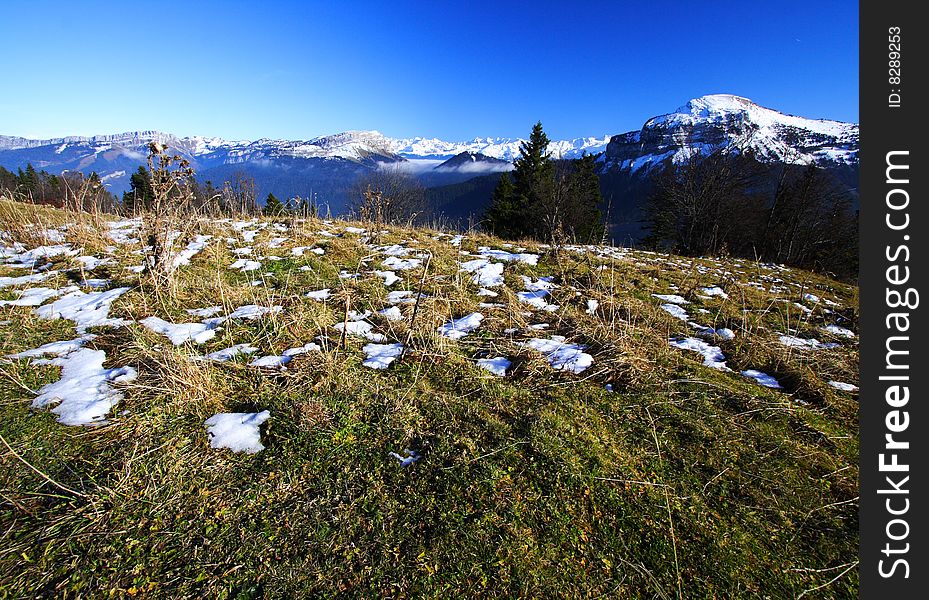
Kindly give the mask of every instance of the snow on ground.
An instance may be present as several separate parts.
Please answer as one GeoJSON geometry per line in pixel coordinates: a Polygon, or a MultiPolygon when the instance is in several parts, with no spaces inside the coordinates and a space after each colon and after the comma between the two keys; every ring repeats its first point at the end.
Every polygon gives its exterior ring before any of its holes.
{"type": "Polygon", "coordinates": [[[457,340],[462,338],[472,331],[479,327],[484,317],[481,313],[472,313],[459,319],[455,319],[437,328],[440,334],[453,340],[457,340]]]}
{"type": "Polygon", "coordinates": [[[398,460],[401,467],[407,467],[420,460],[421,456],[418,452],[409,449],[405,449],[404,452],[407,456],[402,456],[394,452],[389,452],[388,456],[392,457],[398,460]]]}
{"type": "Polygon", "coordinates": [[[551,366],[556,369],[568,371],[576,374],[582,372],[593,364],[593,356],[583,352],[585,346],[566,342],[563,336],[553,336],[549,340],[534,338],[520,345],[530,348],[545,354],[551,366]]]}
{"type": "Polygon", "coordinates": [[[685,304],[689,304],[691,303],[679,295],[671,294],[652,294],[652,296],[657,298],[665,302],[669,303],[682,305],[685,304]]]}
{"type": "Polygon", "coordinates": [[[43,273],[36,273],[29,275],[14,277],[0,277],[0,288],[16,286],[41,282],[57,274],[57,271],[51,271],[43,273]]]}
{"type": "Polygon", "coordinates": [[[97,326],[122,326],[128,322],[122,319],[112,319],[107,316],[113,302],[131,288],[124,287],[101,292],[90,292],[74,291],[48,304],[38,307],[35,311],[40,318],[51,319],[67,319],[75,322],[79,333],[83,333],[87,328],[97,326]]]}
{"type": "Polygon", "coordinates": [[[292,361],[293,357],[313,351],[320,351],[320,347],[314,343],[308,343],[302,346],[289,349],[284,351],[282,355],[274,355],[264,356],[252,361],[249,366],[269,368],[284,368],[288,363],[292,361]]]}
{"type": "Polygon", "coordinates": [[[103,368],[107,356],[103,350],[93,350],[80,347],[87,338],[80,338],[71,341],[48,344],[35,350],[21,353],[17,356],[31,356],[41,350],[43,354],[58,354],[54,359],[32,359],[32,365],[49,365],[61,367],[60,379],[41,388],[32,403],[32,407],[39,408],[55,405],[50,411],[58,416],[58,422],[67,425],[96,425],[106,423],[106,415],[123,397],[122,393],[112,388],[109,384],[128,382],[136,379],[137,373],[133,367],[103,368]]]}
{"type": "Polygon", "coordinates": [[[504,267],[503,263],[493,263],[485,259],[478,259],[460,263],[461,270],[472,273],[472,282],[476,285],[484,287],[495,287],[503,284],[503,271],[504,267]]]}
{"type": "Polygon", "coordinates": [[[512,253],[500,250],[494,250],[483,246],[478,249],[478,255],[484,258],[500,260],[506,262],[521,262],[531,266],[537,265],[539,257],[537,254],[521,253],[512,253]]]}
{"type": "Polygon", "coordinates": [[[384,271],[374,270],[375,275],[384,279],[384,285],[388,287],[401,280],[394,271],[384,271]]]}
{"type": "Polygon", "coordinates": [[[724,355],[720,348],[693,337],[669,340],[670,345],[676,348],[698,352],[704,357],[704,365],[712,368],[726,371],[730,370],[726,365],[726,360],[724,355]]]}
{"type": "Polygon", "coordinates": [[[197,254],[206,248],[213,236],[207,235],[198,235],[189,243],[186,248],[176,255],[172,261],[172,266],[176,268],[190,264],[191,259],[197,254]]]}
{"type": "Polygon", "coordinates": [[[662,304],[660,308],[668,313],[672,316],[681,320],[686,321],[690,318],[686,310],[680,307],[679,305],[671,303],[662,304]]]}
{"type": "Polygon", "coordinates": [[[386,340],[386,336],[373,331],[373,325],[365,321],[348,321],[350,322],[338,323],[332,327],[341,332],[344,330],[346,334],[364,338],[374,342],[382,342],[386,340]]]}
{"type": "Polygon", "coordinates": [[[782,387],[777,380],[773,377],[760,371],[752,369],[741,371],[742,375],[753,379],[760,385],[774,389],[781,389],[782,387]]]}
{"type": "Polygon", "coordinates": [[[275,305],[276,306],[266,307],[252,304],[250,305],[245,305],[238,308],[228,315],[227,319],[239,319],[254,320],[262,317],[268,314],[275,314],[281,312],[283,307],[275,305]]]}
{"type": "Polygon", "coordinates": [[[253,454],[263,450],[265,446],[261,445],[259,426],[265,422],[270,416],[270,412],[266,410],[258,413],[218,413],[205,421],[211,448],[227,448],[235,452],[242,452],[253,454]]]}
{"type": "Polygon", "coordinates": [[[498,357],[479,359],[476,362],[478,366],[498,376],[505,376],[506,370],[510,368],[512,362],[505,357],[499,356],[498,357]]]}
{"type": "Polygon", "coordinates": [[[586,301],[587,309],[584,311],[588,314],[594,315],[599,307],[599,301],[595,299],[589,299],[586,301]]]}
{"type": "Polygon", "coordinates": [[[42,246],[16,254],[8,255],[5,261],[6,266],[13,268],[22,268],[31,269],[35,267],[36,263],[40,260],[64,256],[75,256],[80,253],[68,244],[61,245],[42,246]]]}
{"type": "Polygon", "coordinates": [[[254,271],[260,269],[262,265],[260,262],[241,258],[232,263],[229,268],[232,269],[237,269],[243,272],[254,271]]]}
{"type": "Polygon", "coordinates": [[[53,298],[79,290],[78,286],[69,286],[61,289],[43,288],[31,288],[19,292],[19,299],[10,301],[0,301],[0,306],[38,306],[53,298]]]}
{"type": "Polygon", "coordinates": [[[203,323],[187,323],[175,324],[153,316],[140,321],[144,326],[154,332],[167,336],[174,345],[180,345],[191,340],[197,344],[201,344],[211,339],[216,335],[216,331],[211,327],[203,323]]]}
{"type": "Polygon", "coordinates": [[[246,343],[243,343],[211,353],[207,354],[204,358],[211,361],[220,362],[226,362],[231,360],[240,355],[247,355],[256,352],[258,348],[246,343]]]}
{"type": "Polygon", "coordinates": [[[840,326],[834,325],[828,325],[822,328],[825,331],[834,335],[840,336],[848,338],[855,338],[856,334],[852,331],[846,328],[840,326]]]}
{"type": "Polygon", "coordinates": [[[399,258],[395,256],[389,256],[381,263],[384,268],[395,270],[411,270],[419,267],[422,263],[421,259],[413,258],[399,258]]]}
{"type": "Polygon", "coordinates": [[[396,291],[388,292],[387,299],[388,303],[393,305],[400,304],[407,304],[415,302],[414,294],[412,291],[404,290],[400,290],[396,291]]]}
{"type": "Polygon", "coordinates": [[[403,353],[403,345],[399,343],[385,344],[371,343],[373,344],[366,344],[362,349],[367,358],[362,362],[363,366],[376,369],[385,369],[403,353]]]}
{"type": "Polygon", "coordinates": [[[92,256],[80,256],[73,259],[73,260],[81,265],[81,268],[86,271],[92,271],[99,267],[110,263],[110,258],[99,258],[92,256]]]}
{"type": "Polygon", "coordinates": [[[202,317],[204,318],[211,317],[221,312],[222,312],[222,307],[217,305],[198,309],[185,309],[185,312],[194,316],[202,317]]]}
{"type": "Polygon", "coordinates": [[[710,287],[703,287],[699,289],[704,295],[712,297],[714,296],[723,298],[724,299],[728,299],[729,297],[727,293],[719,286],[714,286],[710,287]]]}
{"type": "Polygon", "coordinates": [[[832,387],[839,390],[849,392],[855,392],[859,390],[858,386],[848,383],[832,380],[827,383],[832,387]]]}
{"type": "Polygon", "coordinates": [[[74,339],[47,343],[37,348],[24,351],[9,355],[8,358],[25,358],[38,357],[50,354],[54,354],[60,356],[81,348],[86,342],[95,338],[93,334],[87,334],[74,339]]]}
{"type": "Polygon", "coordinates": [[[387,320],[392,321],[401,321],[405,319],[398,306],[391,306],[389,307],[378,311],[378,314],[384,316],[387,320]]]}
{"type": "Polygon", "coordinates": [[[805,348],[817,350],[837,348],[840,344],[832,343],[826,343],[818,341],[814,338],[806,339],[790,335],[781,335],[779,338],[780,342],[786,346],[790,347],[805,348]]]}
{"type": "Polygon", "coordinates": [[[309,292],[305,294],[306,297],[317,301],[325,301],[331,297],[331,291],[329,288],[309,292]]]}

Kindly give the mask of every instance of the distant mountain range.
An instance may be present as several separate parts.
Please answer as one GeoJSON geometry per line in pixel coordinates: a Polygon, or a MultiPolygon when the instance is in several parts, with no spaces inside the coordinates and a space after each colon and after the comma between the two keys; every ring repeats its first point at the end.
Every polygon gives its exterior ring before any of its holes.
{"type": "MultiPolygon", "coordinates": [[[[442,187],[443,204],[454,214],[479,213],[490,196],[483,197],[500,172],[511,169],[522,139],[486,138],[455,142],[420,137],[403,139],[389,138],[376,131],[350,131],[304,141],[286,140],[228,141],[220,138],[197,136],[182,137],[154,130],[88,137],[75,136],[42,140],[0,135],[0,165],[12,170],[30,165],[56,174],[66,171],[96,172],[115,194],[128,188],[130,174],[145,162],[148,143],[158,140],[192,162],[199,178],[219,185],[240,171],[254,178],[263,198],[269,191],[282,198],[314,195],[337,213],[345,209],[349,187],[359,176],[378,168],[400,168],[418,177],[429,187],[442,187]],[[470,191],[456,199],[455,185],[470,191]],[[460,186],[474,177],[487,179],[490,183],[475,182],[460,186]]],[[[725,146],[752,150],[763,161],[797,164],[814,163],[840,173],[849,184],[856,179],[858,160],[858,124],[785,115],[734,95],[720,94],[694,98],[676,111],[649,119],[640,130],[620,134],[552,141],[548,150],[557,158],[577,158],[584,153],[597,154],[603,181],[621,204],[633,206],[642,200],[626,197],[640,195],[639,184],[655,166],[669,160],[680,162],[693,152],[708,152],[725,146]]]]}

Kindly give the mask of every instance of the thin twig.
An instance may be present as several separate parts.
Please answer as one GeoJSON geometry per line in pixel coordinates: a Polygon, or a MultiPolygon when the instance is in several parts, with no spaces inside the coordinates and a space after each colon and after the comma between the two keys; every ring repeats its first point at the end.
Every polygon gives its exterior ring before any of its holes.
{"type": "Polygon", "coordinates": [[[12,448],[7,442],[4,437],[0,433],[0,440],[13,456],[19,460],[50,483],[61,490],[83,498],[87,498],[87,495],[67,487],[57,482],[40,470],[27,461],[12,448]]]}

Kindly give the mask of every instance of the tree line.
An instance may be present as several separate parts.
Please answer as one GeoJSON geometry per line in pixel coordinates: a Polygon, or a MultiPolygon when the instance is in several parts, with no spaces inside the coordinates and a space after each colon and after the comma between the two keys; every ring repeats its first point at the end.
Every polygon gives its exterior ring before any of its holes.
{"type": "Polygon", "coordinates": [[[648,235],[643,241],[647,247],[690,256],[710,256],[729,255],[789,265],[831,274],[845,279],[856,278],[858,270],[858,216],[852,192],[837,181],[826,169],[813,165],[763,164],[751,152],[722,149],[705,155],[695,151],[686,160],[676,163],[669,161],[653,178],[651,192],[643,208],[648,235]]]}
{"type": "Polygon", "coordinates": [[[72,171],[59,174],[51,174],[43,170],[37,170],[29,163],[25,169],[19,168],[15,173],[0,166],[0,195],[16,199],[54,206],[60,208],[66,208],[89,211],[94,210],[112,213],[118,206],[118,199],[107,190],[98,174],[94,172],[87,175],[77,171],[72,171]]]}

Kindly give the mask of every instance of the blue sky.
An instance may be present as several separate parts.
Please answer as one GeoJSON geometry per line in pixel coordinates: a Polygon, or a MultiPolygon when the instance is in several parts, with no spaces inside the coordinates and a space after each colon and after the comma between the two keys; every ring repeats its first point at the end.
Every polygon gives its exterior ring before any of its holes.
{"type": "Polygon", "coordinates": [[[351,129],[375,129],[394,137],[422,136],[456,140],[487,136],[524,137],[538,119],[552,138],[613,134],[640,128],[646,118],[674,110],[690,98],[710,93],[734,93],[789,114],[858,122],[858,11],[856,2],[589,2],[401,2],[210,2],[9,2],[2,4],[0,51],[6,70],[0,104],[0,134],[45,137],[154,129],[185,135],[213,135],[233,139],[304,139],[351,129]]]}

